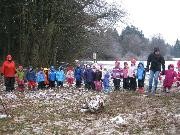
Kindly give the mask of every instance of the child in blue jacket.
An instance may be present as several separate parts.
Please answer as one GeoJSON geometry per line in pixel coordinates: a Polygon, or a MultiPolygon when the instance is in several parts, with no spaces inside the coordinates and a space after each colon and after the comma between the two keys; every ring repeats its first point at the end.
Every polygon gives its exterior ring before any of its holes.
{"type": "Polygon", "coordinates": [[[79,63],[75,69],[74,76],[76,80],[76,87],[79,88],[81,87],[82,80],[83,76],[83,72],[80,66],[80,65],[79,63]]]}
{"type": "Polygon", "coordinates": [[[45,75],[42,68],[41,68],[39,72],[38,71],[36,81],[38,84],[38,89],[44,89],[45,87],[45,82],[44,84],[45,80],[45,75]]]}
{"type": "Polygon", "coordinates": [[[136,76],[138,80],[138,92],[140,93],[144,93],[144,87],[145,73],[146,73],[145,70],[143,62],[139,62],[137,70],[137,72],[136,76]]]}
{"type": "Polygon", "coordinates": [[[63,87],[63,83],[64,83],[66,77],[64,72],[63,67],[59,67],[59,69],[56,73],[56,79],[58,88],[59,86],[62,87],[63,87]]]}
{"type": "Polygon", "coordinates": [[[104,90],[105,93],[108,93],[110,88],[109,81],[110,83],[110,73],[106,70],[108,69],[104,68],[102,77],[104,90]]]}
{"type": "Polygon", "coordinates": [[[90,65],[87,65],[86,71],[84,73],[84,80],[86,84],[85,87],[86,88],[89,90],[91,89],[94,90],[95,88],[94,82],[95,74],[92,69],[90,65]]]}
{"type": "Polygon", "coordinates": [[[49,86],[50,88],[54,88],[55,86],[56,76],[56,72],[54,66],[51,66],[50,69],[48,77],[49,82],[49,86]]]}
{"type": "Polygon", "coordinates": [[[36,86],[36,75],[35,71],[34,71],[32,66],[30,66],[26,74],[26,79],[28,82],[28,89],[30,90],[34,90],[36,86]]]}

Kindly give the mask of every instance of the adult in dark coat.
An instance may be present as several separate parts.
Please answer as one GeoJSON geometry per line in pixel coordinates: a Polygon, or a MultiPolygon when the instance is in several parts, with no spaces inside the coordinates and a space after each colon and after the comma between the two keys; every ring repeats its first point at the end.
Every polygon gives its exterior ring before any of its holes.
{"type": "Polygon", "coordinates": [[[12,56],[11,55],[7,55],[6,59],[3,64],[2,69],[2,73],[4,76],[5,84],[7,93],[8,92],[13,91],[14,89],[15,78],[16,70],[15,63],[12,59],[12,56]]]}
{"type": "Polygon", "coordinates": [[[154,52],[149,55],[147,61],[147,66],[146,68],[148,72],[149,70],[149,65],[150,67],[150,71],[149,86],[148,92],[151,93],[155,94],[157,88],[158,82],[159,73],[162,71],[162,75],[164,74],[165,70],[165,62],[164,58],[160,53],[160,49],[157,47],[155,47],[154,50],[154,52]],[[153,86],[153,82],[154,80],[154,84],[153,86]]]}

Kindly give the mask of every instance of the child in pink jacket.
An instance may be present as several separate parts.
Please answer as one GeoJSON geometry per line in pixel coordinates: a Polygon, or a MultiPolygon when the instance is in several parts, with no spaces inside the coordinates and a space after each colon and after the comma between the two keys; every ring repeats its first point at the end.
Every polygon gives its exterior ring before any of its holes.
{"type": "Polygon", "coordinates": [[[66,75],[67,81],[68,86],[71,87],[73,85],[74,79],[74,70],[72,66],[68,66],[70,67],[67,67],[67,71],[66,75]]]}
{"type": "Polygon", "coordinates": [[[168,66],[168,70],[165,71],[165,78],[163,83],[164,91],[165,92],[169,93],[171,88],[174,81],[174,79],[177,75],[177,74],[174,70],[174,66],[175,65],[171,64],[168,66]]]}
{"type": "Polygon", "coordinates": [[[124,62],[123,75],[123,88],[127,90],[129,90],[129,82],[128,69],[129,71],[128,63],[126,62],[124,62]]]}

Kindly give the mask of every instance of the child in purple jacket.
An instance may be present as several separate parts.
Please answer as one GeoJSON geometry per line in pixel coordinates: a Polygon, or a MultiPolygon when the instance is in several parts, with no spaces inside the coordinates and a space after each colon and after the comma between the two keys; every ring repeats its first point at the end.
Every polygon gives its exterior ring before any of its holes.
{"type": "Polygon", "coordinates": [[[120,90],[120,85],[121,79],[123,75],[123,71],[121,67],[120,69],[120,62],[116,61],[115,64],[115,66],[112,71],[112,75],[111,73],[112,76],[115,89],[116,90],[120,90]]]}

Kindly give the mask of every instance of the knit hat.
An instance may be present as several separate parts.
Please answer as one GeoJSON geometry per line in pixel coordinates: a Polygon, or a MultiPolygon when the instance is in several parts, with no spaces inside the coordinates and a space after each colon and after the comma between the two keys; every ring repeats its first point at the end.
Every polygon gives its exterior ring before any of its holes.
{"type": "Polygon", "coordinates": [[[21,71],[23,68],[23,66],[19,65],[18,69],[19,68],[21,71]]]}
{"type": "Polygon", "coordinates": [[[154,52],[160,52],[160,51],[159,47],[155,47],[154,50],[154,52]]]}
{"type": "Polygon", "coordinates": [[[173,68],[175,67],[173,66],[175,65],[171,64],[169,66],[168,64],[168,69],[173,68]]]}
{"type": "Polygon", "coordinates": [[[138,66],[142,65],[144,68],[144,62],[139,62],[138,66]]]}
{"type": "Polygon", "coordinates": [[[136,59],[133,58],[131,61],[131,63],[136,64],[136,59]]]}

